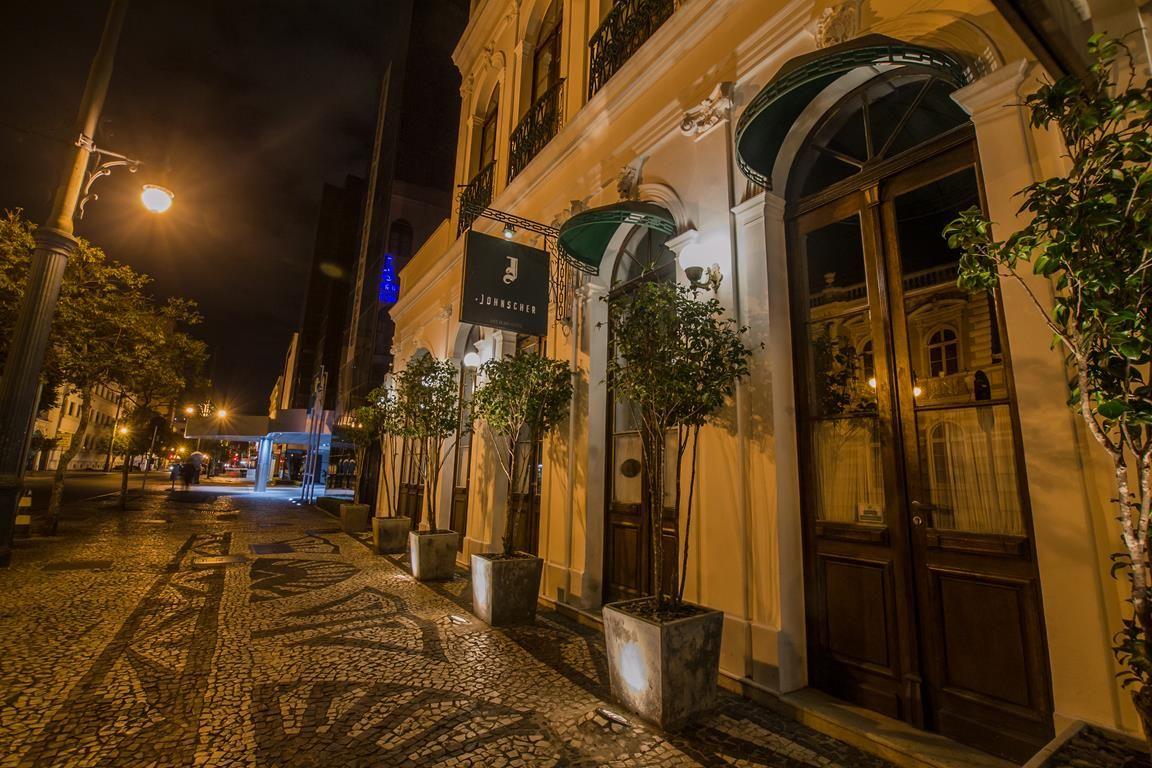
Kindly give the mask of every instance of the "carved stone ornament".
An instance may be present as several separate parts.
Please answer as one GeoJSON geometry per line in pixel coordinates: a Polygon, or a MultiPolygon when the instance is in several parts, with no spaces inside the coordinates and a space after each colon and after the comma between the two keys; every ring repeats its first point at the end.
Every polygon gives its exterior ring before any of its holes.
{"type": "Polygon", "coordinates": [[[698,106],[686,112],[680,126],[680,130],[684,135],[699,138],[706,134],[729,118],[732,106],[732,83],[719,83],[707,98],[700,102],[698,106]]]}
{"type": "Polygon", "coordinates": [[[465,78],[463,80],[460,88],[460,92],[462,100],[467,101],[473,92],[474,86],[474,74],[470,74],[465,78]]]}
{"type": "Polygon", "coordinates": [[[824,48],[852,40],[859,32],[860,17],[859,6],[859,0],[841,0],[824,9],[817,21],[816,36],[815,34],[817,48],[824,48]]]}
{"type": "Polygon", "coordinates": [[[639,194],[639,170],[635,167],[630,165],[622,168],[617,183],[617,189],[620,200],[629,201],[633,201],[638,200],[639,194]]]}
{"type": "Polygon", "coordinates": [[[558,230],[569,218],[588,209],[587,203],[583,200],[573,199],[569,206],[557,213],[550,225],[558,230]]]}

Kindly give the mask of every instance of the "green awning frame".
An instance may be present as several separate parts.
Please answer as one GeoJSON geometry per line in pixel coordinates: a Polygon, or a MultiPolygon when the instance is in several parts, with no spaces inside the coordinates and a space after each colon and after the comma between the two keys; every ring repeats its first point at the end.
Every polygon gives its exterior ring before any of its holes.
{"type": "Polygon", "coordinates": [[[884,64],[901,65],[919,65],[933,69],[940,77],[960,87],[972,81],[971,68],[956,56],[946,52],[918,46],[877,34],[870,34],[846,42],[797,57],[785,63],[777,74],[752,100],[738,121],[735,134],[738,164],[747,177],[766,189],[771,189],[771,174],[781,147],[793,125],[810,103],[830,84],[853,69],[884,64]]]}
{"type": "Polygon", "coordinates": [[[559,248],[563,256],[583,269],[593,274],[598,274],[605,251],[621,225],[640,226],[672,236],[677,232],[676,224],[671,214],[664,208],[656,204],[636,201],[622,201],[617,203],[587,210],[572,216],[560,227],[558,239],[559,248]]]}

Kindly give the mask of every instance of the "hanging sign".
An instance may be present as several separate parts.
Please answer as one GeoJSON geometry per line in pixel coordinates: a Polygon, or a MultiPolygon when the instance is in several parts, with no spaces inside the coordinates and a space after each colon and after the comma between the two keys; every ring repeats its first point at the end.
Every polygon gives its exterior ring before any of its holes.
{"type": "Polygon", "coordinates": [[[549,258],[546,251],[473,231],[466,234],[460,316],[462,322],[533,336],[545,336],[548,330],[549,276],[549,258]]]}

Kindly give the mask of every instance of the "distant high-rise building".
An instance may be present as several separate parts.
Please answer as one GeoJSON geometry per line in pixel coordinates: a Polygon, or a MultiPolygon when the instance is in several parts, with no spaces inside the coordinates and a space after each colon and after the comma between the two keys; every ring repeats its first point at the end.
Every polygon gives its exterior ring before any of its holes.
{"type": "Polygon", "coordinates": [[[402,0],[384,43],[377,120],[362,220],[355,280],[347,326],[347,338],[339,378],[341,411],[357,406],[371,389],[379,384],[390,368],[393,325],[387,312],[398,297],[398,274],[418,247],[451,212],[460,78],[450,56],[468,20],[469,0],[402,0]]]}
{"type": "Polygon", "coordinates": [[[317,223],[315,244],[306,297],[301,319],[295,357],[290,370],[286,371],[287,402],[290,408],[305,408],[309,406],[313,376],[323,367],[329,374],[329,385],[325,401],[325,410],[335,408],[337,390],[336,386],[344,337],[344,329],[356,271],[357,249],[364,195],[364,179],[349,175],[342,186],[325,184],[317,223]]]}

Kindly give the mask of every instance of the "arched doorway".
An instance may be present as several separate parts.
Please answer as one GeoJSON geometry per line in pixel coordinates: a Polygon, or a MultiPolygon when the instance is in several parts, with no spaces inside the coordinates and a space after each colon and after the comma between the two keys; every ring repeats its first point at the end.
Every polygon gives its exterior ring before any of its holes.
{"type": "MultiPolygon", "coordinates": [[[[652,538],[649,534],[652,511],[645,502],[648,497],[644,487],[643,458],[637,421],[628,400],[613,394],[610,380],[608,384],[606,502],[605,509],[603,599],[604,603],[651,594],[652,538]]],[[[673,282],[677,278],[675,254],[665,245],[671,235],[660,230],[637,226],[625,238],[612,267],[609,297],[609,313],[614,300],[627,294],[646,281],[673,282]]],[[[678,549],[678,515],[673,501],[676,478],[669,472],[664,507],[662,511],[664,565],[663,580],[669,592],[674,592],[677,583],[676,556],[678,549]]],[[[609,355],[613,354],[612,339],[608,339],[609,355]]]]}
{"type": "Polygon", "coordinates": [[[459,356],[463,362],[460,369],[459,409],[456,439],[453,454],[453,478],[450,521],[450,529],[458,533],[458,550],[463,551],[467,530],[469,493],[472,459],[473,422],[471,410],[471,403],[476,383],[476,368],[470,367],[466,358],[469,354],[476,356],[476,346],[481,338],[481,327],[473,325],[469,330],[459,356]]]}
{"type": "Polygon", "coordinates": [[[956,85],[927,66],[895,66],[850,91],[817,121],[796,154],[786,188],[790,281],[805,552],[805,593],[811,684],[839,697],[1006,757],[1025,759],[1052,737],[1052,708],[1040,597],[1009,359],[1001,338],[997,294],[962,292],[957,286],[958,253],[948,248],[941,231],[959,212],[983,202],[973,132],[966,114],[949,98],[956,85]]]}
{"type": "MultiPolygon", "coordinates": [[[[539,551],[541,500],[543,473],[543,435],[538,435],[535,441],[529,439],[528,431],[524,430],[517,438],[513,447],[511,462],[514,479],[509,481],[508,495],[509,499],[508,505],[509,515],[513,510],[524,509],[524,517],[517,522],[513,544],[515,550],[536,555],[539,551]],[[530,470],[522,475],[518,468],[526,461],[530,470]]],[[[546,338],[521,334],[517,336],[515,346],[516,352],[533,353],[546,356],[546,338]]]]}

